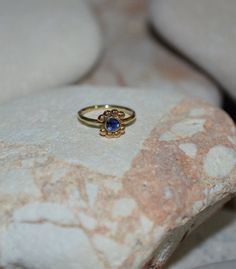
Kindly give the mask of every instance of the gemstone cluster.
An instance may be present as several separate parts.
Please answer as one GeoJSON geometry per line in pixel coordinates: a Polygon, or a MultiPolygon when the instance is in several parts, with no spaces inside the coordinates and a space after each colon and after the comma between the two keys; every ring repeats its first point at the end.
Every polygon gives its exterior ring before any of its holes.
{"type": "Polygon", "coordinates": [[[111,109],[113,110],[105,110],[103,114],[99,115],[98,120],[101,124],[100,131],[100,135],[105,136],[111,138],[115,138],[120,136],[124,134],[125,132],[125,127],[123,123],[123,121],[125,117],[125,113],[116,109],[111,109]]]}

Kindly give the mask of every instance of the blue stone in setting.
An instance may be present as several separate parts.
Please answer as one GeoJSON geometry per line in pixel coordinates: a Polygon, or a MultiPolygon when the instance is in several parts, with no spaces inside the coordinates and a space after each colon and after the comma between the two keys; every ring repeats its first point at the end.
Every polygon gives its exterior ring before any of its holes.
{"type": "Polygon", "coordinates": [[[112,118],[108,118],[105,124],[105,127],[108,132],[116,132],[120,127],[120,123],[118,119],[114,118],[110,117],[112,118]]]}

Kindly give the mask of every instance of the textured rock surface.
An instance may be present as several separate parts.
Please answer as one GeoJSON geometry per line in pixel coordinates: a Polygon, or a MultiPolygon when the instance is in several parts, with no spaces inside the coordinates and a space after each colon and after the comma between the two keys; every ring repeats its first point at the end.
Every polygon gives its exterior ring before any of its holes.
{"type": "MultiPolygon", "coordinates": [[[[235,247],[236,237],[236,216],[234,212],[223,210],[213,217],[207,222],[202,225],[188,237],[178,249],[169,262],[169,265],[164,268],[168,269],[186,269],[193,268],[204,265],[223,261],[236,259],[235,247]]],[[[219,269],[224,269],[225,267],[219,267],[219,269]]],[[[218,269],[215,265],[213,268],[218,269]]],[[[232,266],[228,268],[236,268],[232,266]]]]}
{"type": "Polygon", "coordinates": [[[232,261],[228,261],[220,263],[216,263],[209,265],[204,266],[199,268],[199,267],[195,269],[235,269],[236,267],[236,261],[234,260],[232,261]]]}
{"type": "Polygon", "coordinates": [[[101,39],[97,24],[86,3],[82,0],[44,0],[40,1],[34,0],[11,0],[13,1],[2,0],[0,3],[0,65],[0,103],[8,99],[44,88],[67,84],[76,81],[89,70],[94,63],[99,53],[101,46],[101,39]]]}
{"type": "Polygon", "coordinates": [[[219,104],[221,99],[219,92],[210,82],[190,67],[167,50],[152,37],[148,30],[147,21],[146,3],[142,0],[121,0],[117,1],[103,0],[91,0],[94,6],[98,17],[100,18],[104,35],[105,51],[102,60],[93,74],[86,79],[84,83],[89,83],[94,85],[133,86],[150,87],[154,88],[159,87],[160,80],[167,81],[173,84],[177,90],[183,93],[201,97],[214,104],[219,104]]]}
{"type": "Polygon", "coordinates": [[[65,269],[103,269],[160,268],[181,240],[196,226],[227,201],[236,190],[236,135],[234,125],[225,113],[200,101],[186,98],[168,85],[160,81],[158,90],[148,90],[119,88],[97,89],[86,87],[68,88],[39,95],[22,98],[0,107],[0,266],[4,269],[65,269]],[[127,134],[116,140],[110,140],[99,136],[99,130],[82,125],[76,119],[77,110],[87,105],[101,103],[114,103],[131,106],[137,113],[137,122],[127,128],[127,134]]]}
{"type": "Polygon", "coordinates": [[[150,6],[150,12],[152,20],[161,34],[172,44],[173,44],[197,63],[209,72],[236,98],[236,80],[235,75],[236,63],[235,59],[236,55],[235,49],[236,35],[235,29],[236,19],[236,1],[232,0],[220,1],[222,0],[207,0],[203,1],[187,0],[152,0],[150,6]]]}

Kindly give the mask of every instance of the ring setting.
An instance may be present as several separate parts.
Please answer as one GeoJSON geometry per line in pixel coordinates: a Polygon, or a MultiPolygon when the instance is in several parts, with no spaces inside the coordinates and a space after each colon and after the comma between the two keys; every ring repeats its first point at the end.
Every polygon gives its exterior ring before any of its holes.
{"type": "Polygon", "coordinates": [[[85,107],[78,112],[78,118],[80,122],[86,125],[94,127],[100,127],[100,135],[104,137],[111,138],[117,138],[125,134],[125,130],[128,125],[132,124],[136,120],[136,116],[135,111],[127,107],[115,105],[95,105],[93,106],[85,107]],[[88,113],[96,111],[97,110],[103,110],[103,114],[99,114],[97,118],[92,118],[84,115],[88,113]]]}
{"type": "Polygon", "coordinates": [[[99,115],[98,120],[98,121],[102,123],[101,127],[100,128],[100,134],[101,136],[110,137],[119,137],[125,133],[125,125],[123,124],[123,120],[125,117],[125,113],[116,109],[111,109],[113,110],[105,110],[103,114],[99,115]]]}

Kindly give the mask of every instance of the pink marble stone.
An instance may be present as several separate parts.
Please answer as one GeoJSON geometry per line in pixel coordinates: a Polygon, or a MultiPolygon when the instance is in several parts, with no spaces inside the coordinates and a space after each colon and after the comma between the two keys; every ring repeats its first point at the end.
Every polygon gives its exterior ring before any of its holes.
{"type": "Polygon", "coordinates": [[[231,198],[236,193],[236,131],[232,120],[222,111],[198,99],[187,98],[162,82],[156,90],[147,89],[101,88],[86,86],[46,92],[19,99],[0,107],[0,269],[75,269],[151,269],[162,268],[181,240],[231,198]],[[99,129],[86,127],[77,121],[76,112],[85,105],[103,102],[108,103],[117,103],[131,107],[137,112],[137,121],[126,129],[126,134],[118,139],[107,139],[99,135],[99,129]]]}

